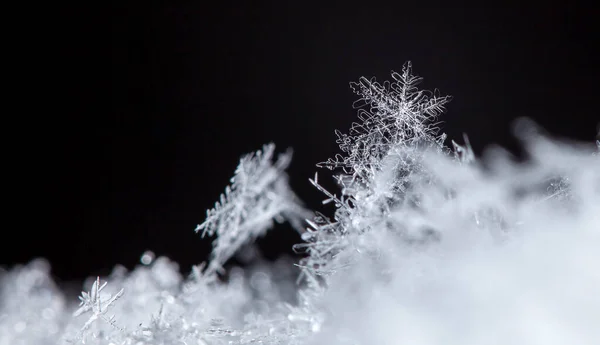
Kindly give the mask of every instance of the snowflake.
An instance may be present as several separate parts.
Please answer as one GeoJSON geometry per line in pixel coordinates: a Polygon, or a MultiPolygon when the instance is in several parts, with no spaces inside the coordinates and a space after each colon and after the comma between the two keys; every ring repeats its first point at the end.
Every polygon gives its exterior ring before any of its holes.
{"type": "Polygon", "coordinates": [[[241,158],[240,162],[231,181],[232,185],[227,187],[213,209],[208,210],[206,220],[196,228],[196,232],[202,231],[202,236],[211,235],[218,235],[213,244],[212,259],[207,269],[209,273],[221,269],[222,265],[244,244],[263,234],[273,226],[273,220],[280,222],[287,220],[298,230],[302,229],[302,219],[307,217],[308,213],[300,204],[296,196],[289,187],[287,177],[284,171],[288,166],[291,160],[291,151],[279,156],[276,162],[272,163],[275,144],[268,144],[254,154],[249,154],[241,158]]]}
{"type": "Polygon", "coordinates": [[[84,291],[80,297],[80,306],[73,314],[75,317],[91,311],[91,316],[82,327],[80,331],[81,336],[97,319],[101,319],[110,325],[118,329],[121,329],[115,325],[114,315],[107,317],[105,315],[109,307],[118,299],[123,295],[124,290],[122,289],[113,296],[109,295],[105,297],[101,296],[101,290],[107,285],[107,281],[100,285],[100,279],[98,276],[88,293],[84,291]]]}
{"type": "Polygon", "coordinates": [[[412,74],[412,64],[408,61],[403,67],[401,74],[392,71],[393,82],[386,81],[382,84],[376,82],[374,78],[370,80],[362,77],[356,82],[350,83],[351,87],[361,98],[353,103],[353,107],[358,110],[358,116],[361,122],[353,122],[348,135],[336,130],[337,142],[346,156],[338,154],[335,158],[318,164],[319,167],[325,167],[330,169],[343,168],[346,173],[362,176],[364,172],[374,167],[386,156],[391,148],[398,145],[411,146],[423,141],[439,141],[434,121],[445,109],[445,105],[451,100],[451,96],[439,96],[437,90],[433,92],[418,89],[417,85],[421,83],[422,78],[412,74]]]}

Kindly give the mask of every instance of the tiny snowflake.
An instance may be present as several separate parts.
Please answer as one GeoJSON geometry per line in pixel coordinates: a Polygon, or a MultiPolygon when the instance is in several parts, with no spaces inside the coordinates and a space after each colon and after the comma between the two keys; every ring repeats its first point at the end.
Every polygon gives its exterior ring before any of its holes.
{"type": "Polygon", "coordinates": [[[100,279],[98,276],[92,286],[90,291],[88,292],[83,291],[81,296],[79,297],[80,301],[80,307],[72,315],[76,317],[85,313],[91,312],[91,316],[82,327],[80,331],[82,335],[90,326],[93,323],[98,319],[100,319],[112,326],[119,329],[116,325],[114,318],[114,315],[107,317],[105,315],[109,307],[118,299],[123,295],[124,290],[122,289],[113,296],[110,295],[106,296],[102,296],[101,293],[102,289],[107,285],[107,281],[100,285],[100,279]]]}

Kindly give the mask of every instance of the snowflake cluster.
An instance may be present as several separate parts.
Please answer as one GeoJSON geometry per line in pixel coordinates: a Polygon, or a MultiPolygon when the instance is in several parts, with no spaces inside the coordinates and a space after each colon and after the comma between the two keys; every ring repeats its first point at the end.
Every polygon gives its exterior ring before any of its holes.
{"type": "Polygon", "coordinates": [[[147,251],[142,255],[140,265],[130,272],[118,265],[110,276],[87,281],[78,305],[67,299],[51,280],[49,264],[41,259],[0,272],[0,345],[51,344],[158,345],[213,345],[260,344],[264,345],[371,344],[596,344],[600,336],[600,277],[596,265],[600,258],[600,140],[596,140],[597,152],[589,146],[564,143],[539,134],[532,122],[522,121],[518,134],[531,158],[526,164],[516,162],[499,150],[483,160],[476,158],[466,136],[462,145],[452,140],[450,148],[445,146],[446,135],[439,132],[437,119],[451,98],[416,88],[422,79],[413,74],[410,62],[398,73],[392,72],[393,81],[380,83],[364,78],[350,85],[359,98],[356,104],[359,121],[352,124],[348,133],[336,132],[342,153],[316,166],[332,170],[340,191],[334,194],[320,184],[318,173],[309,182],[326,196],[323,204],[333,208],[309,213],[289,187],[285,170],[291,161],[291,151],[274,158],[274,144],[242,157],[229,186],[195,231],[214,238],[210,261],[194,266],[189,277],[182,276],[176,263],[147,251]],[[292,248],[303,257],[296,262],[283,258],[275,263],[255,262],[246,268],[224,268],[228,261],[278,222],[287,221],[301,233],[302,241],[292,248]]]}

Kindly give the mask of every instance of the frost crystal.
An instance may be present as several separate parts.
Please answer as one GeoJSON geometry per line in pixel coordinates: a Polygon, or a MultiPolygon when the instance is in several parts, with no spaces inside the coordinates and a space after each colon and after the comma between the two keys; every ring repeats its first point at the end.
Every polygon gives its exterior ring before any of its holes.
{"type": "Polygon", "coordinates": [[[452,148],[444,147],[445,134],[439,135],[435,121],[450,98],[415,88],[422,79],[413,75],[408,62],[400,74],[392,73],[393,82],[380,83],[362,78],[351,86],[361,99],[355,103],[360,121],[353,124],[348,134],[335,131],[343,154],[318,165],[334,170],[340,191],[334,194],[322,186],[317,173],[309,182],[326,196],[323,202],[333,208],[331,216],[317,211],[311,218],[288,187],[285,171],[291,157],[289,151],[273,162],[274,144],[242,158],[230,185],[196,231],[215,238],[211,261],[194,266],[188,279],[183,278],[176,263],[147,251],[140,257],[140,265],[130,272],[118,265],[102,285],[96,276],[88,292],[82,292],[80,306],[66,304],[63,294],[51,282],[48,264],[40,259],[7,271],[0,268],[0,345],[65,344],[74,341],[97,345],[331,345],[406,344],[442,345],[517,344],[596,344],[600,338],[600,277],[595,263],[600,261],[600,137],[596,139],[597,151],[588,146],[561,142],[541,135],[533,123],[520,121],[517,134],[530,158],[525,164],[516,162],[499,150],[482,159],[476,158],[465,134],[463,145],[452,140],[452,148]],[[302,242],[292,248],[303,255],[302,259],[267,263],[256,258],[246,268],[230,267],[224,280],[217,273],[229,258],[272,226],[274,221],[289,221],[301,232],[302,242]],[[108,310],[119,319],[119,326],[107,315],[108,310]],[[303,217],[309,226],[301,230],[303,217]],[[89,314],[87,321],[76,316],[89,314]]]}
{"type": "Polygon", "coordinates": [[[338,155],[334,158],[317,165],[331,169],[342,167],[344,171],[364,178],[369,174],[371,169],[379,168],[383,159],[391,149],[399,145],[408,147],[417,145],[423,141],[436,141],[440,139],[437,135],[437,128],[433,122],[444,110],[447,103],[451,100],[451,96],[439,96],[437,89],[433,92],[418,89],[417,85],[422,82],[422,78],[412,74],[412,64],[408,61],[403,67],[401,74],[392,71],[393,82],[385,81],[382,85],[374,79],[359,78],[359,82],[354,82],[350,84],[355,93],[361,98],[352,104],[358,111],[359,122],[353,122],[348,135],[336,130],[337,142],[345,155],[338,155]]]}
{"type": "Polygon", "coordinates": [[[101,291],[107,286],[107,281],[100,285],[100,279],[98,276],[97,279],[93,284],[89,292],[82,292],[82,294],[79,298],[81,302],[79,307],[73,314],[74,317],[91,311],[91,315],[81,329],[82,335],[92,324],[92,323],[98,319],[102,320],[114,327],[117,328],[114,318],[114,315],[107,317],[105,315],[112,304],[123,295],[123,289],[119,290],[114,296],[109,295],[104,297],[101,295],[101,291]]]}
{"type": "MultiPolygon", "coordinates": [[[[336,130],[337,142],[344,154],[317,165],[331,169],[342,168],[343,172],[335,177],[342,189],[340,197],[329,192],[319,184],[317,175],[309,181],[328,197],[323,203],[333,202],[337,209],[333,221],[321,215],[314,219],[305,237],[308,243],[295,247],[304,249],[309,255],[302,263],[305,268],[320,274],[328,272],[332,273],[348,264],[349,256],[339,254],[349,245],[359,252],[363,246],[362,240],[354,237],[386,223],[390,226],[397,227],[387,220],[393,207],[401,203],[413,202],[408,191],[409,185],[415,182],[414,176],[423,171],[420,166],[422,150],[432,147],[441,150],[446,135],[439,135],[435,120],[450,100],[451,96],[439,96],[437,91],[432,92],[418,89],[421,78],[412,74],[412,65],[407,61],[402,70],[402,75],[392,71],[393,82],[385,81],[382,85],[373,79],[360,78],[358,83],[351,83],[352,90],[361,97],[354,104],[361,122],[353,122],[348,135],[336,130]]],[[[470,148],[455,147],[468,159],[472,159],[470,148]]]]}
{"type": "Polygon", "coordinates": [[[218,235],[213,244],[213,249],[209,271],[220,270],[223,264],[243,245],[253,240],[264,233],[273,226],[273,219],[278,222],[289,221],[296,229],[300,230],[302,226],[301,220],[306,214],[304,208],[300,205],[296,196],[289,187],[285,171],[291,160],[291,151],[279,156],[276,162],[272,163],[272,159],[275,148],[275,144],[268,144],[254,154],[249,154],[241,158],[240,162],[231,181],[232,185],[228,186],[213,209],[208,210],[206,220],[196,228],[196,232],[202,231],[202,236],[211,235],[218,235]]]}
{"type": "Polygon", "coordinates": [[[475,161],[475,156],[466,133],[464,137],[465,144],[462,146],[458,144],[453,140],[452,141],[455,157],[458,160],[463,163],[470,163],[475,161]]]}

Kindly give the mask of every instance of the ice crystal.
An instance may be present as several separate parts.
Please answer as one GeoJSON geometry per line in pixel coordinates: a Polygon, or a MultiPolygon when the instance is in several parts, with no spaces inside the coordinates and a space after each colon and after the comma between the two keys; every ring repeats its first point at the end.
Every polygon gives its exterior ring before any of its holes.
{"type": "Polygon", "coordinates": [[[99,345],[255,345],[474,344],[596,344],[600,336],[600,276],[594,263],[599,261],[600,233],[600,141],[597,137],[595,153],[589,146],[558,141],[540,133],[530,121],[520,121],[516,133],[530,159],[520,164],[498,149],[482,159],[476,158],[465,134],[462,145],[452,140],[452,148],[444,146],[445,135],[438,132],[436,121],[450,97],[416,89],[420,79],[406,63],[401,74],[392,73],[393,81],[381,83],[363,78],[350,85],[360,98],[355,104],[360,121],[352,125],[348,135],[336,130],[342,154],[318,165],[333,170],[340,190],[333,193],[323,187],[317,174],[309,182],[325,196],[323,209],[310,216],[289,188],[285,171],[292,157],[288,151],[273,162],[274,144],[243,157],[228,188],[195,231],[214,238],[211,260],[193,267],[188,278],[182,276],[176,263],[146,250],[133,272],[118,265],[103,284],[98,276],[84,285],[90,289],[80,296],[81,305],[68,305],[50,278],[48,264],[40,259],[7,271],[0,269],[0,345],[63,344],[76,341],[99,345]],[[253,260],[245,268],[229,267],[225,280],[217,274],[229,258],[277,222],[287,220],[300,230],[302,241],[292,248],[303,256],[295,265],[284,260],[274,264],[253,260]],[[107,312],[118,317],[118,324],[107,312]]]}
{"type": "Polygon", "coordinates": [[[437,90],[433,92],[418,89],[417,86],[422,82],[422,78],[412,74],[412,64],[408,61],[403,67],[401,74],[395,72],[391,73],[393,81],[385,81],[382,85],[373,78],[369,79],[362,77],[358,81],[350,84],[355,93],[361,98],[352,104],[358,111],[359,122],[352,123],[348,135],[336,130],[337,142],[344,153],[318,165],[329,169],[344,168],[345,172],[367,179],[373,169],[378,169],[390,150],[399,145],[406,146],[415,146],[424,141],[436,141],[440,139],[437,133],[437,128],[433,122],[444,110],[447,103],[451,100],[451,96],[439,96],[437,90]]]}
{"type": "MultiPolygon", "coordinates": [[[[393,81],[381,84],[372,79],[360,78],[358,83],[351,83],[351,87],[360,98],[354,105],[358,110],[358,117],[362,121],[353,123],[348,135],[336,130],[337,142],[344,153],[317,166],[331,169],[342,168],[342,172],[335,177],[342,189],[340,196],[329,192],[319,184],[317,175],[309,181],[328,198],[322,203],[333,203],[336,209],[333,221],[320,214],[310,223],[310,228],[305,236],[307,243],[295,247],[304,249],[308,254],[302,266],[319,274],[332,273],[348,265],[352,258],[349,252],[342,254],[348,246],[358,251],[372,251],[358,236],[385,223],[395,228],[388,220],[392,208],[401,203],[415,202],[408,191],[416,173],[422,173],[420,157],[423,149],[430,147],[442,148],[445,134],[439,134],[435,121],[451,98],[450,96],[439,96],[437,91],[432,92],[416,88],[423,78],[413,75],[411,62],[407,62],[400,73],[392,72],[393,81]]],[[[472,159],[470,148],[455,146],[468,159],[472,159]]]]}
{"type": "Polygon", "coordinates": [[[276,145],[268,144],[254,154],[248,154],[241,159],[234,176],[231,180],[232,185],[228,186],[213,209],[208,210],[206,220],[196,227],[196,232],[202,232],[202,236],[211,235],[218,235],[213,244],[213,250],[210,264],[207,270],[214,271],[219,270],[226,261],[245,244],[252,241],[273,226],[273,220],[280,222],[287,220],[297,229],[301,229],[302,225],[301,220],[307,214],[303,207],[299,204],[298,199],[289,187],[284,170],[288,167],[291,159],[291,151],[279,156],[276,162],[271,162],[276,145]]]}
{"type": "Polygon", "coordinates": [[[102,320],[113,327],[118,328],[114,319],[114,314],[108,317],[105,315],[107,312],[109,307],[118,299],[123,295],[124,290],[122,289],[117,292],[114,296],[108,295],[103,298],[101,292],[107,284],[107,281],[100,285],[100,279],[98,276],[97,279],[93,284],[89,292],[82,292],[82,294],[79,298],[81,302],[79,307],[73,314],[73,316],[78,316],[90,312],[91,315],[80,330],[82,338],[91,325],[97,320],[102,320]]]}

